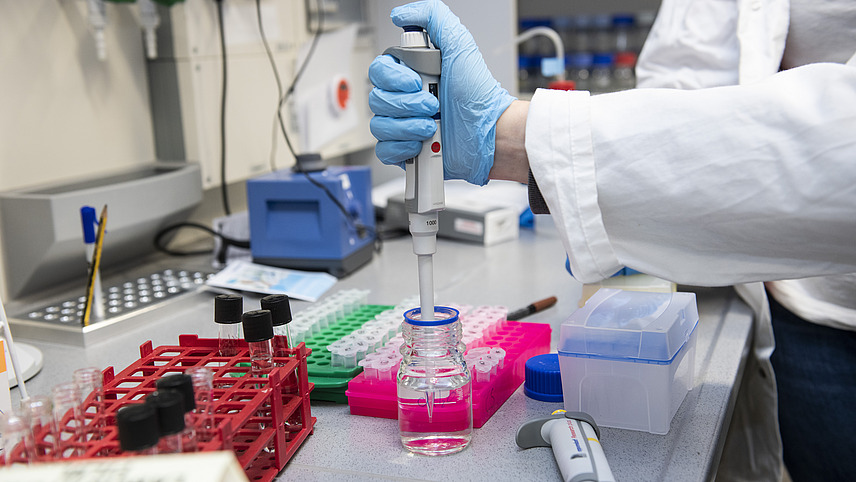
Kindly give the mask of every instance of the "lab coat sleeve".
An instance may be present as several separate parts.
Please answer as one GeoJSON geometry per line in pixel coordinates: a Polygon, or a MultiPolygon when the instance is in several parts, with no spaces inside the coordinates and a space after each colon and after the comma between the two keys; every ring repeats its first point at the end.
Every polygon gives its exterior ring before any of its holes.
{"type": "Polygon", "coordinates": [[[856,271],[856,215],[856,68],[835,64],[814,64],[778,73],[763,81],[745,85],[694,90],[640,89],[596,96],[583,92],[538,91],[533,97],[527,121],[526,144],[531,170],[561,231],[574,276],[584,282],[597,282],[625,266],[680,283],[712,286],[764,280],[785,279],[856,271]]]}

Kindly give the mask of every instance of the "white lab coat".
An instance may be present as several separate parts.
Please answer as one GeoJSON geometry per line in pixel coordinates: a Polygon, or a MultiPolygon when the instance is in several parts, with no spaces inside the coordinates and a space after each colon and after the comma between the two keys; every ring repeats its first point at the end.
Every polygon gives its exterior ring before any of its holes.
{"type": "MultiPolygon", "coordinates": [[[[856,272],[856,215],[856,64],[814,64],[778,73],[786,37],[789,12],[787,0],[664,0],[637,69],[641,87],[665,86],[670,89],[641,89],[593,97],[586,92],[537,91],[531,102],[526,130],[526,149],[534,177],[560,229],[574,275],[583,282],[596,282],[625,266],[680,283],[710,286],[856,272]]],[[[780,476],[781,450],[776,417],[775,380],[768,360],[774,346],[766,295],[760,282],[737,287],[756,314],[753,349],[735,410],[719,476],[726,480],[777,480],[780,476]]]]}

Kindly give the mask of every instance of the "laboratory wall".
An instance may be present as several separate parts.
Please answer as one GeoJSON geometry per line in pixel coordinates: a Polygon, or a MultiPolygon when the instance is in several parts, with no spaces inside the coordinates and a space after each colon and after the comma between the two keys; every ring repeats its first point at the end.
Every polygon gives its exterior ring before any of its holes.
{"type": "MultiPolygon", "coordinates": [[[[461,0],[446,0],[445,2],[472,34],[478,45],[488,67],[495,78],[513,94],[516,90],[516,44],[515,40],[517,15],[516,10],[517,3],[525,3],[526,0],[497,0],[483,1],[461,0]]],[[[392,8],[409,2],[405,0],[368,0],[369,7],[378,47],[381,51],[385,48],[399,43],[401,29],[392,24],[389,15],[392,8]]]]}
{"type": "Polygon", "coordinates": [[[221,130],[225,132],[226,182],[233,183],[279,168],[292,166],[294,159],[275,120],[279,99],[276,77],[263,44],[259,17],[284,91],[290,88],[299,68],[305,64],[293,93],[282,105],[283,118],[295,153],[320,152],[328,158],[370,147],[372,138],[368,129],[367,97],[369,88],[366,72],[375,51],[362,26],[362,2],[355,0],[325,1],[321,3],[324,15],[321,25],[323,33],[311,50],[318,24],[318,2],[301,0],[260,0],[258,10],[255,0],[224,0],[223,5],[223,26],[226,55],[226,87],[223,91],[223,69],[217,1],[211,0],[186,0],[170,8],[159,8],[163,22],[159,30],[159,57],[149,63],[156,151],[159,159],[189,159],[201,163],[204,188],[217,187],[221,182],[221,130]],[[348,93],[346,105],[334,109],[331,98],[340,79],[346,82],[348,93]]]}
{"type": "Polygon", "coordinates": [[[149,162],[155,157],[146,78],[146,69],[140,31],[134,11],[126,5],[107,4],[109,22],[105,31],[106,61],[98,60],[95,42],[87,20],[86,2],[77,0],[0,0],[0,145],[0,191],[4,191],[92,176],[149,162]]]}
{"type": "Polygon", "coordinates": [[[95,42],[87,20],[86,2],[77,0],[0,0],[0,147],[0,190],[8,190],[92,175],[150,161],[154,155],[151,119],[149,112],[145,60],[139,27],[133,10],[124,5],[107,4],[108,23],[106,31],[107,60],[101,61],[97,58],[95,42]]]}

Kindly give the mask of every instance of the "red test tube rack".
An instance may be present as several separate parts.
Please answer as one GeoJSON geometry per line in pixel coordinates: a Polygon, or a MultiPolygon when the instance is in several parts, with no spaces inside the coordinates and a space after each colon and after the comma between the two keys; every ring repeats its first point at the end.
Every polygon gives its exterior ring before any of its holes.
{"type": "MultiPolygon", "coordinates": [[[[237,356],[223,357],[218,355],[217,339],[202,339],[194,335],[180,335],[178,346],[161,346],[154,349],[150,340],[140,347],[141,358],[116,375],[111,366],[103,371],[104,410],[99,414],[95,409],[94,394],[89,394],[84,402],[85,436],[76,443],[76,456],[59,458],[52,451],[54,435],[47,426],[34,434],[37,462],[46,462],[122,456],[114,415],[124,405],[143,402],[144,397],[156,390],[156,381],[162,377],[184,372],[190,368],[204,366],[213,371],[211,427],[198,434],[198,451],[232,450],[251,481],[272,481],[313,430],[316,419],[311,416],[309,395],[314,386],[308,380],[306,358],[310,352],[303,343],[288,350],[288,357],[274,357],[276,366],[265,379],[252,377],[249,370],[250,360],[246,342],[239,341],[237,356]],[[97,418],[105,420],[98,438],[85,428],[96,427],[97,418]]],[[[26,448],[23,443],[13,448],[11,462],[27,463],[26,448]]],[[[70,412],[60,425],[65,432],[76,430],[70,412]]]]}

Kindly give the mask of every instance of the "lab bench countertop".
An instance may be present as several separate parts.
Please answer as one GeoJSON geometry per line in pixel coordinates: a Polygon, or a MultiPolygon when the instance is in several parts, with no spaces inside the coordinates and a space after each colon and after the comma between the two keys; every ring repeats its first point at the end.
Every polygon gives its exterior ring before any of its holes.
{"type": "MultiPolygon", "coordinates": [[[[351,415],[347,405],[313,401],[311,408],[317,422],[313,432],[276,480],[324,481],[419,480],[504,480],[539,481],[562,480],[550,448],[519,449],[513,440],[520,424],[562,408],[562,404],[541,402],[525,397],[521,385],[483,427],[474,430],[471,445],[460,453],[441,457],[416,456],[402,449],[396,420],[351,415]]],[[[715,475],[751,339],[752,314],[731,289],[680,288],[697,292],[700,318],[697,337],[694,386],[678,410],[666,435],[602,427],[601,443],[616,480],[708,480],[715,475]]],[[[435,288],[437,304],[501,305],[513,310],[554,294],[559,300],[553,308],[534,314],[523,321],[551,324],[552,331],[551,348],[555,351],[562,322],[576,309],[582,287],[564,269],[565,256],[559,236],[549,218],[538,218],[535,230],[521,230],[520,239],[487,247],[439,239],[435,262],[435,288]]],[[[82,348],[17,338],[44,351],[44,369],[26,384],[30,394],[49,394],[51,386],[70,380],[74,369],[86,366],[125,368],[139,357],[138,346],[150,339],[155,346],[177,344],[179,334],[194,333],[204,337],[216,337],[213,315],[213,292],[203,291],[159,308],[154,317],[109,341],[82,348]]],[[[354,288],[369,289],[368,303],[393,304],[418,293],[415,257],[409,237],[386,241],[381,252],[368,264],[336,284],[328,293],[354,288]]],[[[153,266],[189,267],[183,258],[156,262],[153,266]]],[[[245,294],[244,310],[257,309],[259,296],[245,294]]],[[[294,300],[292,310],[298,313],[309,304],[294,300]]],[[[17,390],[13,389],[13,404],[18,402],[17,390]]]]}

